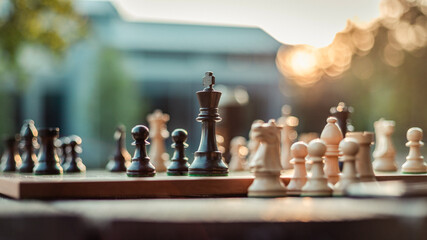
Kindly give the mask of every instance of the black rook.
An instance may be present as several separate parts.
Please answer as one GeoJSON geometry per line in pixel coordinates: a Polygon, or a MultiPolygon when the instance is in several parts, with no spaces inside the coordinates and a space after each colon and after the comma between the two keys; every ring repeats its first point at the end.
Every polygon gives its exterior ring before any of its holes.
{"type": "Polygon", "coordinates": [[[221,95],[221,92],[216,91],[212,88],[215,83],[215,78],[212,72],[206,72],[203,82],[205,87],[202,91],[198,91],[197,95],[200,107],[200,112],[196,120],[202,123],[201,141],[198,149],[195,153],[195,158],[189,169],[189,176],[228,176],[228,166],[223,162],[221,153],[218,149],[216,138],[215,123],[221,120],[218,113],[218,106],[221,95]]]}
{"type": "Polygon", "coordinates": [[[41,140],[41,146],[38,157],[38,163],[35,167],[34,174],[39,175],[51,175],[62,174],[63,170],[59,163],[59,159],[56,152],[56,148],[53,142],[58,138],[59,132],[59,128],[47,128],[45,129],[40,129],[38,133],[41,140]]]}

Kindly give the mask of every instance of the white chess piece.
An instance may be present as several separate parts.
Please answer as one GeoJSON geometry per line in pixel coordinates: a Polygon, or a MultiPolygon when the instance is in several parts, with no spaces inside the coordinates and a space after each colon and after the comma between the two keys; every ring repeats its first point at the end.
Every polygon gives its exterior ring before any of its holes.
{"type": "Polygon", "coordinates": [[[326,144],[327,149],[325,155],[325,166],[324,170],[326,175],[328,179],[328,182],[334,185],[339,181],[339,173],[340,173],[338,160],[339,154],[339,144],[343,138],[342,132],[341,132],[340,128],[337,123],[337,118],[333,117],[327,117],[327,123],[322,132],[320,137],[326,144]]]}
{"type": "Polygon", "coordinates": [[[397,166],[395,160],[396,151],[395,150],[392,141],[391,136],[394,131],[395,125],[395,121],[381,119],[375,122],[374,124],[376,139],[375,149],[373,153],[374,160],[373,165],[374,170],[379,171],[397,171],[397,166]]]}
{"type": "Polygon", "coordinates": [[[294,173],[287,187],[288,193],[288,195],[300,195],[302,187],[306,184],[307,180],[307,174],[305,166],[305,159],[308,153],[307,146],[307,144],[301,141],[294,143],[291,147],[291,153],[293,157],[293,159],[291,159],[291,163],[294,164],[294,173]]]}
{"type": "Polygon", "coordinates": [[[373,170],[371,159],[371,153],[370,149],[374,138],[374,132],[347,132],[346,137],[353,138],[358,142],[359,146],[359,151],[356,156],[356,169],[359,175],[360,181],[365,182],[372,181],[376,181],[375,174],[373,170]]]}
{"type": "Polygon", "coordinates": [[[247,161],[249,168],[252,172],[252,169],[250,168],[252,160],[254,157],[258,149],[260,144],[259,140],[256,139],[253,132],[254,126],[256,126],[260,124],[262,124],[265,122],[262,120],[256,120],[252,123],[251,128],[251,129],[249,133],[249,140],[247,145],[249,152],[248,158],[247,161]]]}
{"type": "Polygon", "coordinates": [[[326,151],[326,144],[320,139],[316,139],[311,141],[308,145],[309,162],[312,165],[311,170],[311,175],[308,179],[307,182],[302,189],[302,196],[328,196],[332,195],[332,188],[329,186],[327,178],[324,173],[323,167],[323,157],[326,151]]]}
{"type": "Polygon", "coordinates": [[[423,136],[423,132],[421,128],[414,127],[407,130],[407,141],[406,146],[409,147],[409,153],[406,158],[406,162],[402,166],[402,173],[427,173],[427,167],[423,157],[420,151],[420,149],[424,144],[422,141],[423,136]]]}
{"type": "Polygon", "coordinates": [[[246,140],[245,138],[241,136],[237,136],[232,139],[230,143],[230,151],[231,157],[229,165],[229,170],[232,171],[244,171],[246,168],[246,156],[248,151],[246,147],[246,140]]]}
{"type": "Polygon", "coordinates": [[[281,133],[281,163],[284,170],[292,169],[293,166],[290,161],[292,157],[290,151],[291,146],[297,136],[295,128],[298,124],[298,118],[291,116],[291,107],[288,105],[284,105],[282,108],[282,116],[277,121],[278,124],[283,126],[281,133]]]}
{"type": "Polygon", "coordinates": [[[248,197],[277,197],[286,196],[286,188],[280,178],[280,172],[282,168],[280,161],[280,133],[281,127],[277,126],[274,120],[270,120],[269,122],[263,124],[259,123],[253,125],[252,130],[255,139],[260,140],[260,145],[254,157],[251,162],[251,167],[253,170],[255,175],[255,179],[248,189],[248,197]]]}
{"type": "Polygon", "coordinates": [[[156,110],[152,114],[147,115],[147,120],[149,124],[151,144],[149,151],[149,155],[151,163],[153,164],[157,172],[165,172],[167,169],[166,164],[169,160],[169,156],[166,152],[164,140],[170,135],[166,128],[166,124],[169,120],[169,115],[164,113],[160,110],[156,110]]]}
{"type": "Polygon", "coordinates": [[[341,161],[343,162],[343,170],[339,182],[335,185],[334,190],[334,194],[341,195],[344,189],[350,184],[355,183],[359,181],[357,174],[356,167],[356,155],[359,150],[359,145],[355,139],[349,138],[345,138],[340,142],[339,147],[342,153],[341,161]]]}
{"type": "MultiPolygon", "coordinates": [[[[303,142],[307,144],[313,140],[317,138],[319,138],[319,134],[315,132],[309,132],[307,133],[302,133],[300,134],[298,139],[303,142]]],[[[306,160],[306,169],[308,173],[311,169],[311,166],[306,160]]]]}

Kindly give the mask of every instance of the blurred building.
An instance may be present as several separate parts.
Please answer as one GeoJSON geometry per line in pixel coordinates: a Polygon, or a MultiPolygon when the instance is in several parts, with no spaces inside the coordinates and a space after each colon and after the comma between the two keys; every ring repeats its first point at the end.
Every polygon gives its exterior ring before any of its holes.
{"type": "MultiPolygon", "coordinates": [[[[57,126],[61,128],[61,135],[77,134],[83,138],[83,157],[89,167],[101,167],[106,163],[108,155],[112,153],[113,135],[114,129],[103,129],[110,139],[96,139],[93,134],[93,127],[88,108],[93,100],[93,95],[97,87],[94,80],[99,72],[109,69],[98,69],[100,52],[106,49],[114,49],[120,53],[119,64],[130,80],[135,84],[141,100],[126,104],[145,108],[140,117],[140,123],[146,123],[145,114],[158,108],[170,114],[171,119],[167,126],[169,131],[179,127],[187,129],[190,134],[188,155],[192,160],[192,152],[197,149],[200,136],[200,124],[195,121],[198,111],[198,105],[195,92],[202,89],[202,78],[206,71],[214,71],[218,84],[225,85],[220,89],[227,89],[233,94],[235,86],[241,86],[238,91],[247,90],[249,101],[239,107],[233,106],[233,101],[229,101],[230,109],[238,109],[223,116],[225,121],[231,122],[233,134],[247,136],[251,122],[255,119],[279,118],[281,106],[287,101],[280,92],[278,87],[281,76],[276,68],[275,59],[277,51],[281,45],[262,30],[253,28],[167,24],[140,22],[128,22],[123,20],[110,2],[98,1],[80,1],[75,4],[79,12],[88,17],[91,31],[87,37],[70,48],[63,62],[55,67],[44,67],[35,72],[25,94],[20,100],[20,112],[17,116],[17,129],[25,118],[35,119],[37,126],[57,126]]],[[[228,100],[231,96],[222,96],[228,100]]],[[[129,133],[132,126],[127,126],[129,133]]],[[[36,61],[44,61],[41,57],[36,61]]],[[[227,103],[221,105],[226,108],[227,103]]]]}

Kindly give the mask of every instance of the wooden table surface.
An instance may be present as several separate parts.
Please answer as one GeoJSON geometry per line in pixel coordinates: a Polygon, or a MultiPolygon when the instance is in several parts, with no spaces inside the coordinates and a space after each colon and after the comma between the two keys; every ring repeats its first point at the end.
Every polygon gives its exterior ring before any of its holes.
{"type": "Polygon", "coordinates": [[[299,198],[287,197],[270,199],[230,198],[145,199],[125,200],[77,200],[45,201],[0,199],[0,239],[27,239],[31,236],[43,236],[43,239],[204,239],[427,239],[427,198],[384,199],[318,198],[299,198]]]}

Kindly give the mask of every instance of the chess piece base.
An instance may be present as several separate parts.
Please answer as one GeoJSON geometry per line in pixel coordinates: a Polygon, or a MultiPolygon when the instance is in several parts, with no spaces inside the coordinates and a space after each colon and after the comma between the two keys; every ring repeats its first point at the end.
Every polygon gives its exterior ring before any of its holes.
{"type": "Polygon", "coordinates": [[[167,175],[174,176],[183,176],[188,175],[188,171],[189,165],[187,161],[188,160],[182,161],[176,161],[172,160],[170,165],[167,170],[167,175]]]}
{"type": "Polygon", "coordinates": [[[335,185],[333,189],[334,191],[334,197],[335,195],[339,196],[342,195],[345,188],[351,184],[359,182],[359,179],[357,178],[341,178],[339,182],[335,185]]]}
{"type": "Polygon", "coordinates": [[[255,178],[253,182],[248,189],[248,197],[282,197],[286,196],[286,187],[282,182],[280,178],[280,172],[276,173],[277,172],[255,172],[255,178]]]}
{"type": "Polygon", "coordinates": [[[85,172],[86,170],[86,166],[80,161],[76,163],[66,163],[64,167],[64,172],[67,173],[76,173],[85,172]]]}
{"type": "Polygon", "coordinates": [[[426,173],[427,171],[427,167],[423,160],[424,159],[418,159],[416,160],[407,160],[402,166],[402,173],[411,174],[419,174],[426,173]]]}
{"type": "Polygon", "coordinates": [[[389,158],[378,158],[373,161],[373,166],[374,170],[384,172],[392,172],[397,171],[397,166],[394,160],[389,158]]]}
{"type": "Polygon", "coordinates": [[[24,163],[23,163],[18,170],[19,173],[32,173],[35,165],[34,164],[24,163]]]}
{"type": "Polygon", "coordinates": [[[40,162],[42,163],[37,164],[34,169],[34,174],[37,175],[59,175],[63,173],[63,170],[59,163],[56,163],[52,165],[48,165],[44,162],[40,162]]]}
{"type": "Polygon", "coordinates": [[[289,196],[290,192],[295,192],[299,195],[301,192],[302,187],[304,186],[307,181],[307,178],[291,178],[291,179],[287,187],[287,192],[289,196]]]}
{"type": "Polygon", "coordinates": [[[186,171],[172,171],[168,170],[167,173],[168,176],[188,176],[188,172],[186,171]]]}
{"type": "Polygon", "coordinates": [[[136,161],[133,161],[127,170],[127,176],[132,177],[151,177],[155,176],[156,172],[155,168],[152,165],[149,161],[149,159],[142,160],[147,162],[143,163],[145,162],[136,161]]]}
{"type": "Polygon", "coordinates": [[[127,168],[126,169],[125,163],[119,162],[114,160],[110,160],[106,167],[107,170],[111,172],[126,172],[127,168]]]}
{"type": "Polygon", "coordinates": [[[305,186],[302,189],[301,196],[321,197],[324,196],[331,196],[333,192],[333,191],[331,187],[328,183],[326,178],[322,179],[309,179],[305,186]]]}
{"type": "Polygon", "coordinates": [[[189,176],[228,176],[229,171],[227,165],[223,162],[221,154],[219,151],[209,153],[203,152],[195,152],[195,158],[189,169],[189,176]]]}
{"type": "Polygon", "coordinates": [[[22,163],[18,170],[19,173],[32,173],[36,164],[38,163],[37,160],[37,158],[35,154],[29,154],[25,152],[24,152],[22,156],[22,163]]]}
{"type": "Polygon", "coordinates": [[[155,176],[155,172],[153,173],[137,173],[129,172],[128,170],[127,175],[129,177],[153,177],[155,176]]]}

